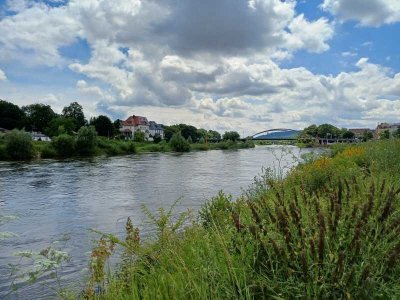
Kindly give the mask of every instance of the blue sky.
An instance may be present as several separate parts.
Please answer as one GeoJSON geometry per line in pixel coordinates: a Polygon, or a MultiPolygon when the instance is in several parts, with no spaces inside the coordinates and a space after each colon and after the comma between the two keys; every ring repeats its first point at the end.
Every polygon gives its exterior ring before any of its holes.
{"type": "Polygon", "coordinates": [[[275,127],[301,128],[311,123],[329,122],[341,127],[374,127],[379,122],[400,120],[400,45],[397,40],[400,35],[400,2],[396,0],[331,0],[309,1],[251,0],[230,1],[226,0],[182,1],[175,0],[155,1],[127,0],[81,0],[59,1],[0,0],[0,64],[0,98],[22,105],[39,102],[50,104],[57,113],[74,100],[82,103],[87,117],[106,113],[113,118],[123,118],[132,114],[141,114],[166,124],[185,122],[222,131],[235,129],[247,133],[275,127]]]}

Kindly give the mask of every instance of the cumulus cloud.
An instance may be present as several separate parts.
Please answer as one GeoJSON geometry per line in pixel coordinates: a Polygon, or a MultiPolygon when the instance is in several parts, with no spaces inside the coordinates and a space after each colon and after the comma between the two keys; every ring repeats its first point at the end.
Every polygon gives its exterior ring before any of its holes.
{"type": "Polygon", "coordinates": [[[400,2],[397,0],[350,0],[352,1],[344,0],[324,0],[322,7],[323,10],[328,11],[337,16],[343,21],[354,20],[365,26],[379,26],[385,24],[395,23],[400,21],[400,2]]]}
{"type": "MultiPolygon", "coordinates": [[[[304,68],[281,68],[279,61],[291,58],[296,51],[303,50],[312,53],[321,53],[329,49],[329,42],[334,36],[334,23],[324,18],[309,20],[302,14],[296,13],[296,2],[275,0],[188,0],[184,1],[172,0],[159,1],[123,0],[108,1],[102,0],[72,0],[50,5],[40,1],[8,1],[8,9],[14,13],[0,18],[0,58],[0,62],[12,59],[28,64],[66,67],[85,78],[76,82],[74,91],[85,99],[90,109],[109,113],[113,115],[127,113],[143,114],[164,123],[185,122],[208,128],[216,127],[221,130],[237,129],[246,132],[280,126],[300,128],[310,123],[327,122],[346,125],[374,124],[386,115],[387,119],[399,117],[399,110],[393,111],[400,104],[400,76],[363,58],[358,61],[354,72],[343,72],[334,77],[315,74],[304,68]],[[90,49],[90,58],[84,61],[72,60],[63,56],[61,49],[75,43],[78,39],[86,41],[90,49]]],[[[339,0],[325,0],[322,7],[345,20],[354,18],[341,12],[350,9],[339,0]]],[[[378,21],[369,21],[363,17],[356,18],[362,24],[394,23],[393,14],[378,21]]],[[[353,52],[343,52],[343,56],[353,56],[353,52]]]]}
{"type": "Polygon", "coordinates": [[[0,69],[0,81],[8,80],[7,79],[6,74],[4,73],[5,72],[0,69]]]}

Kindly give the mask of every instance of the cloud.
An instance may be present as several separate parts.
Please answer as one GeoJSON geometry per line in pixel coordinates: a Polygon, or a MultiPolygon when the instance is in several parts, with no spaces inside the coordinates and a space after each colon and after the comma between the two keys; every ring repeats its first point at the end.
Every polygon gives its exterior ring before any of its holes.
{"type": "Polygon", "coordinates": [[[329,23],[328,19],[321,18],[316,21],[312,22],[306,20],[303,13],[292,20],[288,27],[290,30],[291,34],[288,34],[287,38],[287,42],[291,49],[306,49],[310,52],[320,53],[325,51],[329,49],[327,42],[329,40],[333,37],[334,31],[333,24],[329,23]]]}
{"type": "Polygon", "coordinates": [[[4,81],[7,80],[6,74],[0,69],[0,81],[4,81]]]}
{"type": "MultiPolygon", "coordinates": [[[[311,20],[296,12],[296,2],[275,0],[188,0],[184,1],[172,0],[159,1],[121,0],[110,1],[98,0],[71,0],[50,5],[40,1],[19,1],[8,1],[8,8],[14,12],[0,18],[0,40],[0,62],[15,60],[26,66],[55,66],[63,71],[66,67],[77,75],[76,84],[65,91],[45,91],[57,96],[59,106],[66,105],[67,98],[76,98],[83,102],[91,114],[107,112],[116,117],[131,114],[143,114],[158,121],[168,123],[185,122],[208,128],[235,129],[249,133],[280,126],[300,128],[310,123],[330,122],[343,125],[374,125],[385,118],[390,121],[400,117],[399,110],[393,111],[400,103],[400,75],[365,58],[358,61],[354,72],[343,72],[335,76],[315,74],[305,68],[284,68],[279,64],[282,60],[289,59],[299,50],[320,54],[329,49],[329,43],[335,33],[335,23],[325,18],[311,20]],[[60,49],[75,43],[79,39],[84,40],[90,48],[89,60],[73,60],[63,56],[60,49]]],[[[355,19],[341,12],[352,5],[336,0],[325,0],[322,7],[344,20],[355,19]]],[[[389,23],[395,19],[392,14],[373,24],[389,23]]],[[[348,51],[341,54],[349,57],[355,55],[348,51]]],[[[356,18],[364,26],[365,17],[356,18]]],[[[27,94],[31,91],[24,87],[27,94]]],[[[44,95],[36,91],[36,95],[44,95]]]]}
{"type": "Polygon", "coordinates": [[[385,24],[392,24],[400,21],[400,2],[397,0],[350,0],[352,1],[344,0],[325,0],[321,6],[323,10],[328,11],[343,21],[353,20],[358,22],[363,26],[379,26],[385,24]]]}
{"type": "Polygon", "coordinates": [[[47,65],[52,66],[61,64],[63,60],[58,51],[60,47],[72,44],[80,35],[80,25],[73,16],[68,8],[63,6],[52,9],[45,4],[41,3],[26,4],[27,2],[23,1],[24,5],[20,3],[15,7],[11,6],[11,9],[18,12],[13,15],[7,16],[0,20],[0,57],[0,61],[16,60],[24,62],[27,65],[47,65]]]}

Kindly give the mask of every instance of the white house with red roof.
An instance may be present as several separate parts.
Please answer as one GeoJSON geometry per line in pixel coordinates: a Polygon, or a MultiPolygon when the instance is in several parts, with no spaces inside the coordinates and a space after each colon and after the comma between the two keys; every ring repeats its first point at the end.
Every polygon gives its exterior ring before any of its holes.
{"type": "Polygon", "coordinates": [[[149,127],[149,122],[146,117],[138,116],[132,115],[134,116],[130,116],[127,120],[121,122],[122,126],[120,130],[125,136],[125,137],[129,139],[133,139],[134,137],[135,132],[139,130],[145,133],[145,139],[148,139],[150,134],[149,127]]]}

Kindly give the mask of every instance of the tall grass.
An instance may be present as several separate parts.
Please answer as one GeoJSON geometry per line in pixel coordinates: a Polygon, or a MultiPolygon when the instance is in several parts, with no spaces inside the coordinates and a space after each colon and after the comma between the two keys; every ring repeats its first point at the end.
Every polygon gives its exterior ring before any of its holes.
{"type": "Polygon", "coordinates": [[[101,266],[94,270],[85,295],[91,299],[252,299],[257,298],[290,299],[296,298],[333,299],[400,298],[400,263],[400,184],[398,174],[400,163],[400,141],[386,141],[346,147],[336,151],[332,157],[322,157],[296,167],[285,179],[278,179],[270,174],[258,179],[245,195],[233,201],[230,196],[221,193],[204,205],[197,219],[189,219],[190,225],[181,228],[185,215],[174,221],[171,212],[160,211],[159,217],[151,216],[157,226],[158,234],[154,239],[141,241],[139,230],[134,228],[129,219],[127,223],[127,236],[124,241],[109,235],[103,235],[100,245],[104,251],[95,251],[95,257],[100,256],[101,266]],[[118,245],[125,250],[118,271],[105,277],[104,263],[118,245]],[[94,293],[94,283],[103,286],[101,293],[94,293]]]}

